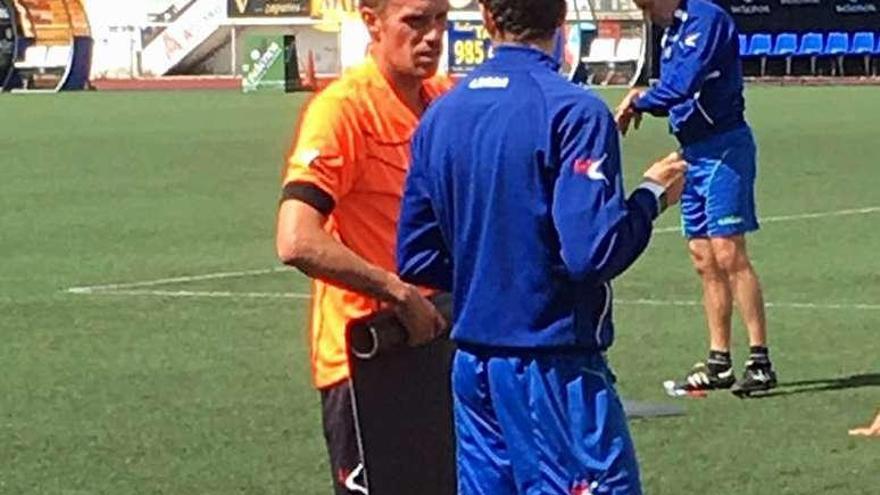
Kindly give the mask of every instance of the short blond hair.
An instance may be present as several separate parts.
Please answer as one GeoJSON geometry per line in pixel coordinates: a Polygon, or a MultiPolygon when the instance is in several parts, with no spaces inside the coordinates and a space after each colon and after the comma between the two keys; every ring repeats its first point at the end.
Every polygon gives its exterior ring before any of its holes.
{"type": "Polygon", "coordinates": [[[377,12],[384,10],[387,5],[388,0],[359,0],[359,7],[364,8],[364,7],[369,8],[377,12]]]}

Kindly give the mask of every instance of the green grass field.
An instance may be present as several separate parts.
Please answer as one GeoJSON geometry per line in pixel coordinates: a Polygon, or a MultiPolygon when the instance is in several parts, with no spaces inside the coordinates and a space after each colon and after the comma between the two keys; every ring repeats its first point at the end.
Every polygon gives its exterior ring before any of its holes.
{"type": "MultiPolygon", "coordinates": [[[[68,293],[66,288],[275,268],[273,233],[280,167],[303,96],[245,96],[227,93],[86,94],[0,98],[0,373],[0,494],[330,494],[316,393],[310,388],[306,334],[307,302],[300,299],[246,297],[243,293],[307,292],[308,282],[295,272],[274,272],[128,288],[132,292],[68,293]],[[197,297],[204,292],[232,292],[236,297],[197,297]],[[154,294],[162,291],[185,291],[193,297],[154,294]]],[[[749,112],[760,146],[759,209],[768,221],[751,242],[753,258],[765,285],[773,353],[782,385],[774,397],[743,401],[723,393],[704,400],[684,400],[687,416],[632,423],[647,494],[875,494],[880,492],[880,441],[848,438],[846,429],[869,419],[880,405],[880,206],[877,135],[880,95],[875,88],[759,88],[748,92],[749,112]],[[872,207],[846,215],[830,213],[872,207]]],[[[617,282],[616,318],[619,338],[611,354],[625,398],[664,402],[660,381],[680,375],[705,353],[705,331],[700,307],[698,287],[679,234],[661,231],[639,263],[617,282]],[[641,298],[658,304],[631,304],[641,298]]],[[[674,148],[662,122],[654,120],[624,143],[630,184],[646,164],[674,148]]],[[[739,368],[746,357],[743,330],[737,321],[735,359],[739,368]]],[[[661,220],[664,228],[678,224],[674,212],[661,220]]]]}

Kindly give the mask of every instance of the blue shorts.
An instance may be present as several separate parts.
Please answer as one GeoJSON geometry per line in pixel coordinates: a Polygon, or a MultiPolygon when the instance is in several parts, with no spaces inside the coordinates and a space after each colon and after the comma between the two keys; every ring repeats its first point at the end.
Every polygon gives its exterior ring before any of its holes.
{"type": "Polygon", "coordinates": [[[686,181],[681,200],[682,232],[687,238],[704,237],[728,237],[758,230],[759,226],[756,213],[754,190],[756,174],[756,146],[749,126],[744,126],[684,147],[683,154],[689,166],[686,176],[686,181]]]}
{"type": "Polygon", "coordinates": [[[454,359],[452,377],[457,448],[458,495],[577,495],[586,494],[641,495],[638,467],[623,408],[613,386],[613,376],[601,355],[555,354],[524,356],[499,355],[459,349],[454,359]]]}

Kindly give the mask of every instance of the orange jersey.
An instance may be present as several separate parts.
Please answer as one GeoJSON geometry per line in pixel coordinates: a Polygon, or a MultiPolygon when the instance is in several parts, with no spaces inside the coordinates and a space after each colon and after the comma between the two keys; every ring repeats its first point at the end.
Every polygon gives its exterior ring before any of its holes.
{"type": "MultiPolygon", "coordinates": [[[[366,261],[389,271],[395,271],[395,250],[397,224],[405,179],[410,159],[410,141],[419,119],[396,95],[372,58],[368,58],[363,64],[350,70],[314,98],[304,114],[293,149],[287,160],[284,176],[285,197],[308,198],[307,202],[328,215],[327,230],[337,239],[366,261]],[[292,196],[287,192],[294,189],[299,192],[292,196]]],[[[319,388],[326,388],[349,377],[345,339],[345,329],[349,322],[374,312],[379,308],[379,301],[316,279],[313,283],[313,301],[311,323],[311,359],[314,383],[319,388]]],[[[442,76],[424,81],[423,95],[428,101],[438,96],[451,86],[451,82],[442,76]]]]}

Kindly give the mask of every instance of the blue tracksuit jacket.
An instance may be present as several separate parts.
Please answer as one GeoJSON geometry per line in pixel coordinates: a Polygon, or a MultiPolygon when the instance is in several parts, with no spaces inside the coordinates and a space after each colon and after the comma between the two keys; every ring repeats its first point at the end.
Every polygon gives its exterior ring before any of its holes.
{"type": "Polygon", "coordinates": [[[665,31],[662,43],[660,81],[633,103],[636,110],[659,116],[668,115],[671,131],[684,146],[689,145],[745,125],[742,70],[739,55],[738,33],[732,17],[720,7],[707,0],[684,0],[675,14],[675,22],[665,31]]]}
{"type": "Polygon", "coordinates": [[[656,191],[641,186],[628,198],[624,194],[618,133],[606,105],[591,92],[571,84],[557,73],[558,63],[541,51],[518,45],[500,45],[494,56],[428,109],[413,139],[411,165],[405,189],[398,231],[397,263],[402,279],[454,293],[453,337],[458,343],[500,348],[567,348],[601,351],[611,345],[613,337],[611,280],[633,263],[648,243],[659,208],[656,191]]]}

